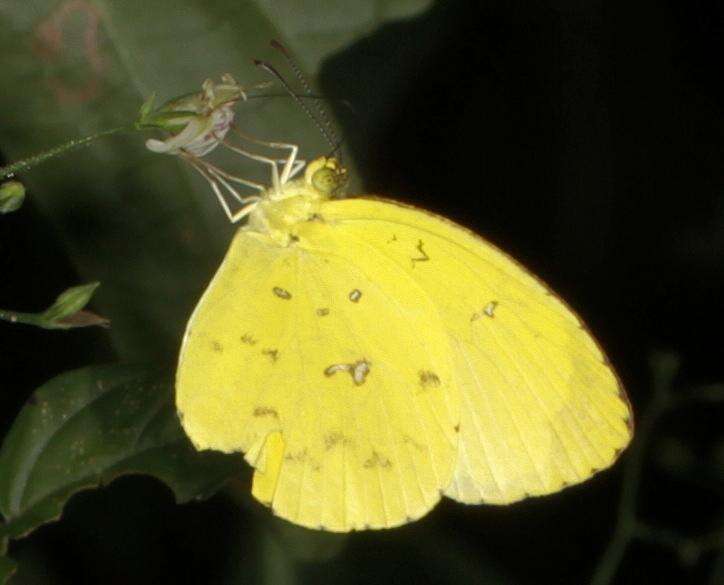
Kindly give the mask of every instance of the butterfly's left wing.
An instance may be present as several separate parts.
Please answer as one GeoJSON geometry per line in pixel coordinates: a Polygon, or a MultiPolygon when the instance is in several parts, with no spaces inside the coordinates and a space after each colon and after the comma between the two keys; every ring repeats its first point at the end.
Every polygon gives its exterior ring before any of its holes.
{"type": "Polygon", "coordinates": [[[350,239],[355,239],[396,262],[398,269],[419,284],[439,310],[449,334],[455,357],[455,376],[463,396],[458,460],[454,478],[445,494],[462,502],[510,503],[528,496],[550,493],[586,479],[597,471],[610,466],[632,437],[631,411],[626,395],[605,355],[579,318],[541,282],[504,253],[466,229],[433,214],[388,201],[368,199],[351,199],[326,202],[321,209],[321,218],[350,239]]]}
{"type": "Polygon", "coordinates": [[[240,229],[225,259],[190,320],[178,366],[176,389],[177,405],[184,428],[198,448],[243,452],[255,469],[253,494],[280,516],[307,527],[339,531],[397,526],[423,515],[435,505],[451,479],[455,464],[460,404],[452,373],[450,347],[436,308],[419,287],[389,259],[322,222],[311,221],[287,247],[264,234],[240,229]]]}

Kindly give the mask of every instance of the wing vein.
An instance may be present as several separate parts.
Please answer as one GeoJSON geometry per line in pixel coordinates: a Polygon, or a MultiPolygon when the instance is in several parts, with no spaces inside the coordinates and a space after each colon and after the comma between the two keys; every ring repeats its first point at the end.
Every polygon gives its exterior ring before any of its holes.
{"type": "MultiPolygon", "coordinates": [[[[470,362],[467,352],[463,349],[461,352],[476,383],[476,387],[484,397],[492,416],[493,411],[488,394],[483,389],[477,372],[470,362]]],[[[542,484],[542,476],[536,466],[533,458],[529,451],[528,447],[524,440],[506,401],[503,400],[504,407],[508,413],[522,444],[531,463],[532,468],[536,471],[542,484]]],[[[494,472],[491,466],[491,474],[496,484],[500,488],[501,485],[494,472]]],[[[476,430],[480,439],[484,436],[481,432],[478,424],[476,422],[476,430]]],[[[481,444],[484,442],[481,439],[481,444]]],[[[493,365],[497,368],[497,365],[493,365]]],[[[509,445],[509,449],[512,450],[509,445]]]]}
{"type": "MultiPolygon", "coordinates": [[[[476,410],[471,407],[471,397],[465,392],[463,392],[463,399],[466,403],[477,434],[480,439],[486,464],[489,470],[494,483],[498,491],[503,495],[503,490],[500,481],[492,464],[486,441],[481,440],[484,435],[481,431],[480,422],[475,414],[476,410]]],[[[466,353],[460,345],[459,340],[456,340],[456,346],[465,359],[466,364],[472,373],[473,369],[466,353]]],[[[482,389],[480,393],[485,395],[485,400],[488,406],[489,413],[491,411],[489,398],[482,389]]],[[[464,446],[464,441],[458,441],[461,448],[464,446]]],[[[476,481],[475,486],[478,487],[476,481]]],[[[468,470],[470,468],[468,463],[468,470]]]]}
{"type": "MultiPolygon", "coordinates": [[[[616,435],[620,435],[620,428],[615,425],[612,421],[617,419],[612,419],[601,411],[597,402],[592,400],[590,400],[591,404],[598,414],[602,421],[606,423],[616,435]]],[[[515,317],[521,324],[535,335],[535,333],[531,326],[517,314],[513,313],[515,317]]],[[[542,337],[549,343],[562,350],[563,350],[563,346],[553,341],[546,336],[542,337]]],[[[565,378],[555,364],[555,360],[551,360],[551,362],[555,367],[560,379],[565,378]]],[[[582,358],[584,363],[586,363],[590,360],[590,356],[583,355],[582,358]]],[[[551,384],[555,388],[557,393],[563,400],[563,397],[558,388],[555,384],[551,384]]],[[[547,369],[541,366],[541,370],[545,373],[547,369]]],[[[618,383],[615,384],[618,388],[618,383]]],[[[577,421],[576,417],[573,418],[577,421]]]]}
{"type": "MultiPolygon", "coordinates": [[[[552,430],[560,444],[564,446],[565,444],[556,426],[554,425],[546,404],[540,398],[537,393],[533,391],[533,387],[527,375],[519,365],[517,360],[513,360],[510,353],[500,341],[500,333],[493,329],[494,340],[496,344],[505,355],[518,373],[530,395],[534,396],[535,399],[548,422],[548,427],[552,430]]],[[[577,476],[576,468],[567,449],[564,449],[564,451],[572,472],[577,476]]],[[[557,465],[561,478],[563,477],[562,469],[557,465]]],[[[544,490],[549,487],[544,485],[544,490]]]]}

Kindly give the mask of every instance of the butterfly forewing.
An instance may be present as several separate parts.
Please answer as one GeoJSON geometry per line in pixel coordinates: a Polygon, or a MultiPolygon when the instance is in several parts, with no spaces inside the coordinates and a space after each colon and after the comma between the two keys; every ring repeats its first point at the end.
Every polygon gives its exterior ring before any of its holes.
{"type": "Polygon", "coordinates": [[[613,369],[581,320],[540,281],[501,251],[469,231],[441,217],[392,202],[369,199],[350,199],[326,202],[321,211],[322,218],[340,232],[395,262],[400,272],[409,276],[438,308],[453,349],[454,378],[462,394],[460,441],[455,474],[445,494],[462,502],[510,503],[530,495],[546,494],[586,479],[598,470],[610,466],[631,438],[631,407],[613,369]]]}
{"type": "Polygon", "coordinates": [[[340,531],[398,525],[424,514],[433,506],[452,479],[456,461],[460,400],[449,340],[438,311],[426,292],[390,258],[325,222],[305,223],[288,246],[280,246],[267,236],[241,229],[189,323],[177,373],[177,405],[186,431],[198,448],[242,452],[257,469],[253,493],[282,517],[306,526],[340,531]]]}

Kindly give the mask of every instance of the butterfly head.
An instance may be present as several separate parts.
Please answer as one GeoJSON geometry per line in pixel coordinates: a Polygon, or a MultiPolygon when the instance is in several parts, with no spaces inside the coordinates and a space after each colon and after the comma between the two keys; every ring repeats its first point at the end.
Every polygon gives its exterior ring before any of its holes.
{"type": "Polygon", "coordinates": [[[341,165],[337,159],[332,157],[320,157],[309,162],[306,166],[303,177],[273,184],[261,195],[261,199],[276,203],[287,200],[294,199],[309,201],[315,201],[324,200],[341,196],[347,183],[348,177],[347,169],[341,165]]]}
{"type": "Polygon", "coordinates": [[[296,225],[317,217],[320,203],[326,200],[340,195],[347,181],[347,172],[337,159],[330,157],[321,157],[309,162],[302,178],[285,182],[278,188],[273,187],[266,189],[249,213],[248,229],[269,234],[282,245],[286,245],[293,239],[291,235],[296,225]]]}
{"type": "Polygon", "coordinates": [[[320,157],[309,163],[305,172],[305,181],[310,187],[321,194],[326,198],[337,197],[341,195],[348,181],[347,171],[336,158],[328,157],[320,157]]]}

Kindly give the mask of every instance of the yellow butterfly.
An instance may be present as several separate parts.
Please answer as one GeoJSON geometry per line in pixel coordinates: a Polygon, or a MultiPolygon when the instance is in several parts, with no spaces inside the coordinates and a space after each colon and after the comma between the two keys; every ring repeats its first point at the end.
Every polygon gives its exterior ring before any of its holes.
{"type": "Polygon", "coordinates": [[[273,186],[246,200],[236,215],[224,206],[232,221],[248,216],[189,321],[180,356],[176,381],[177,407],[185,431],[197,448],[242,453],[255,469],[252,494],[279,516],[309,528],[342,531],[396,527],[425,515],[444,495],[463,503],[509,504],[529,496],[548,494],[585,480],[614,462],[633,434],[632,411],[623,388],[605,355],[578,316],[543,283],[506,254],[468,230],[444,218],[392,201],[367,197],[343,199],[334,198],[345,181],[345,171],[334,158],[318,158],[307,165],[303,178],[292,178],[302,168],[293,149],[280,175],[272,159],[273,186]]]}

